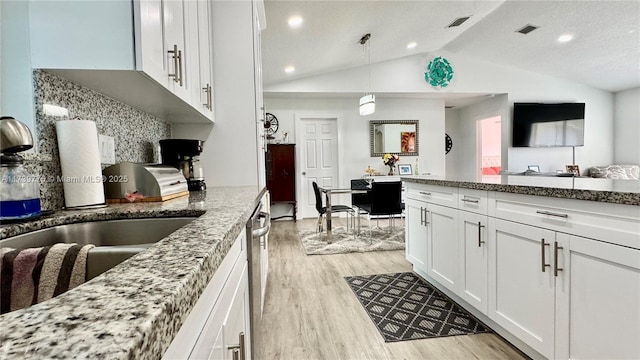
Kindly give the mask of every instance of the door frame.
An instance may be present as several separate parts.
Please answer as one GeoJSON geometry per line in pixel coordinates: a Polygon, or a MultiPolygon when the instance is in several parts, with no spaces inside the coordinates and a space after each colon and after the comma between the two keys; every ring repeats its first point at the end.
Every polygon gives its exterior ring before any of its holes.
{"type": "Polygon", "coordinates": [[[337,165],[338,175],[337,173],[338,185],[343,184],[343,165],[344,161],[342,149],[342,134],[344,131],[342,128],[342,114],[318,112],[302,112],[300,113],[294,113],[294,125],[295,139],[297,146],[295,148],[295,165],[297,170],[296,179],[296,200],[298,203],[296,217],[302,219],[301,212],[303,196],[307,190],[304,186],[302,171],[302,162],[303,140],[302,125],[304,120],[320,119],[325,120],[336,121],[336,133],[337,137],[336,141],[337,159],[337,165]]]}
{"type": "Polygon", "coordinates": [[[501,165],[501,169],[506,169],[505,159],[504,155],[504,126],[505,118],[503,112],[498,110],[488,112],[483,115],[479,115],[474,118],[476,129],[475,135],[476,139],[476,146],[475,159],[476,171],[475,176],[478,181],[482,181],[482,140],[481,121],[495,117],[500,117],[501,127],[501,134],[500,139],[501,143],[500,147],[501,165]]]}

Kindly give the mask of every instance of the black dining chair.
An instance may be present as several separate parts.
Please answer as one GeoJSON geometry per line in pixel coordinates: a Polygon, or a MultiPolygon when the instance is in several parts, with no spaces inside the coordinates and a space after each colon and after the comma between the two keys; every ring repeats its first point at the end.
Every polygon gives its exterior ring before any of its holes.
{"type": "MultiPolygon", "coordinates": [[[[316,209],[319,214],[317,225],[317,231],[322,233],[323,229],[322,224],[322,220],[327,211],[327,207],[323,206],[322,197],[321,193],[318,186],[316,182],[312,182],[313,186],[316,200],[316,209]]],[[[355,212],[351,207],[344,205],[331,205],[331,214],[337,213],[344,212],[351,216],[352,228],[353,224],[355,212]]],[[[349,227],[349,219],[347,219],[347,230],[349,227]]]]}
{"type": "Polygon", "coordinates": [[[360,205],[371,205],[371,183],[364,179],[352,179],[350,186],[351,190],[366,190],[368,193],[351,193],[351,199],[352,207],[357,207],[360,205]]]}
{"type": "MultiPolygon", "coordinates": [[[[402,182],[373,182],[371,186],[370,201],[368,204],[360,204],[356,205],[357,209],[357,216],[360,216],[360,212],[361,210],[368,215],[370,238],[372,233],[371,220],[371,216],[388,216],[390,224],[390,231],[392,231],[394,226],[394,215],[402,215],[403,209],[401,196],[402,192],[402,182]]],[[[360,230],[358,227],[358,234],[360,230]]]]}

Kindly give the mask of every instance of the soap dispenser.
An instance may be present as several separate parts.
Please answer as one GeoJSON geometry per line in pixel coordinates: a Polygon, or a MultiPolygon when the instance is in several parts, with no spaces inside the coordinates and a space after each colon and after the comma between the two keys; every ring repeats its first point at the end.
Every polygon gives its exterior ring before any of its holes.
{"type": "Polygon", "coordinates": [[[23,220],[39,216],[41,212],[39,193],[39,182],[37,178],[29,173],[24,166],[24,159],[16,153],[25,151],[33,147],[33,139],[30,131],[25,124],[11,117],[0,117],[0,178],[1,182],[0,193],[0,221],[23,220]]]}

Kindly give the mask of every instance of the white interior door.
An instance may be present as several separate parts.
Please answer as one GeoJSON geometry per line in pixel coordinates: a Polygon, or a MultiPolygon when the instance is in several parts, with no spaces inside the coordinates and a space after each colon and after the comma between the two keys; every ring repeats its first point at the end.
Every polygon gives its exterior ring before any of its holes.
{"type": "Polygon", "coordinates": [[[315,205],[315,196],[312,184],[314,180],[320,187],[338,187],[339,183],[338,178],[339,174],[338,167],[338,147],[337,118],[299,117],[297,123],[297,140],[300,145],[296,147],[301,182],[299,187],[298,198],[298,217],[303,218],[314,217],[318,215],[315,205]]]}

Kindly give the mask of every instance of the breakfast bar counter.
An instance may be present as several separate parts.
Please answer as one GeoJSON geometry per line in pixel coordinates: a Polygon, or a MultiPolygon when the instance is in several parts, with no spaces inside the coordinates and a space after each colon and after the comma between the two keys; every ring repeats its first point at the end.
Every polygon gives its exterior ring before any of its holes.
{"type": "Polygon", "coordinates": [[[242,232],[253,210],[266,190],[253,186],[211,188],[204,192],[193,193],[189,196],[160,203],[119,204],[92,210],[59,211],[36,220],[18,224],[5,224],[0,226],[0,239],[39,229],[70,223],[120,219],[200,216],[191,223],[179,229],[146,250],[88,282],[57,297],[25,309],[14,311],[0,316],[0,359],[56,359],[70,358],[93,359],[160,359],[237,237],[242,232]]]}
{"type": "Polygon", "coordinates": [[[595,178],[539,176],[533,175],[527,176],[503,175],[486,181],[476,181],[429,176],[402,176],[401,181],[423,184],[491,191],[569,199],[594,201],[621,204],[640,206],[640,180],[623,180],[595,178]]]}

